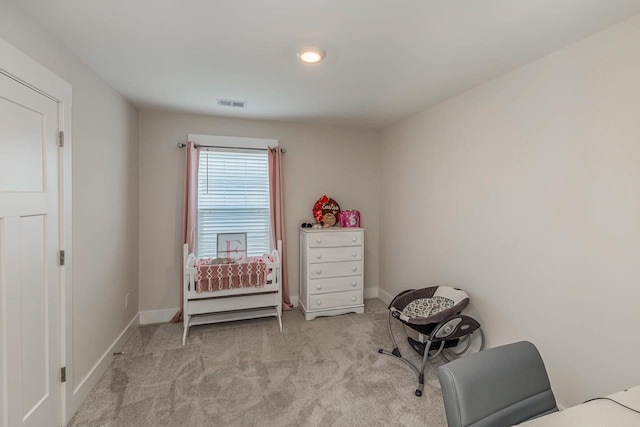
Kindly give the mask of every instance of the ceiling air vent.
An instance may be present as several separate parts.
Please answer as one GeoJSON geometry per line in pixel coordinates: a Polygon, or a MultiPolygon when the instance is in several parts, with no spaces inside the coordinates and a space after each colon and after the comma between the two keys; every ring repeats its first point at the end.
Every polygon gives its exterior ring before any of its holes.
{"type": "Polygon", "coordinates": [[[246,108],[247,102],[241,101],[229,100],[221,99],[217,99],[217,104],[220,106],[227,107],[242,108],[246,108]]]}

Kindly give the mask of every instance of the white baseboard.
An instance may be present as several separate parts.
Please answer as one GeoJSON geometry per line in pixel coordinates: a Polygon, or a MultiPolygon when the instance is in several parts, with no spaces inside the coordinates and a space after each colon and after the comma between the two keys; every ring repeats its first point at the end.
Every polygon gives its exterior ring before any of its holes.
{"type": "Polygon", "coordinates": [[[365,286],[364,291],[364,299],[367,299],[378,298],[379,294],[379,290],[378,287],[366,288],[365,286]]]}
{"type": "Polygon", "coordinates": [[[384,302],[385,304],[389,304],[393,299],[395,295],[392,295],[380,288],[378,288],[378,298],[384,302]]]}
{"type": "Polygon", "coordinates": [[[165,323],[170,321],[177,312],[178,312],[179,308],[170,308],[172,309],[153,310],[140,312],[140,324],[142,325],[160,323],[165,323]]]}
{"type": "Polygon", "coordinates": [[[119,352],[138,326],[139,324],[139,315],[136,315],[97,362],[74,390],[72,401],[72,413],[67,415],[68,419],[72,417],[89,394],[112,362],[114,358],[113,352],[119,352]]]}

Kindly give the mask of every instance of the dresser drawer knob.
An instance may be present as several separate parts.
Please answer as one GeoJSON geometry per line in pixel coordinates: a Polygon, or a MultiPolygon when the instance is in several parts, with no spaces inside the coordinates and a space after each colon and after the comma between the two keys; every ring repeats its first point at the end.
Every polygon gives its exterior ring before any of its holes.
{"type": "Polygon", "coordinates": [[[352,281],[351,284],[352,287],[356,287],[357,283],[354,281],[352,281]]]}
{"type": "Polygon", "coordinates": [[[322,239],[321,238],[317,238],[316,241],[318,244],[322,243],[322,239]]]}
{"type": "Polygon", "coordinates": [[[357,270],[357,266],[356,268],[355,266],[350,269],[354,272],[358,271],[357,270]]]}
{"type": "Polygon", "coordinates": [[[321,259],[322,258],[322,254],[321,253],[317,253],[316,256],[317,259],[321,259]]]}
{"type": "Polygon", "coordinates": [[[322,289],[322,287],[319,283],[318,285],[317,283],[316,288],[318,290],[322,289]]]}
{"type": "Polygon", "coordinates": [[[357,240],[357,238],[356,237],[352,237],[351,241],[355,243],[357,240]]]}
{"type": "Polygon", "coordinates": [[[356,257],[357,255],[357,251],[356,253],[355,251],[351,253],[352,257],[356,257]]]}
{"type": "Polygon", "coordinates": [[[322,303],[322,301],[318,299],[316,302],[317,305],[321,305],[322,303]]]}
{"type": "Polygon", "coordinates": [[[322,270],[321,269],[317,269],[316,272],[316,274],[320,275],[322,272],[322,270]]]}
{"type": "Polygon", "coordinates": [[[356,302],[357,298],[356,296],[352,296],[351,299],[353,302],[356,302]]]}

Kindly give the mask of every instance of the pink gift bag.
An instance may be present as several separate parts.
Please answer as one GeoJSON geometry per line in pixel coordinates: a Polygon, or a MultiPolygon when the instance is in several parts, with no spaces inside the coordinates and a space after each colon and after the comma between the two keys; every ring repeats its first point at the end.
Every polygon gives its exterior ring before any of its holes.
{"type": "Polygon", "coordinates": [[[360,227],[360,215],[359,211],[355,210],[342,210],[339,214],[339,220],[342,227],[360,227]]]}

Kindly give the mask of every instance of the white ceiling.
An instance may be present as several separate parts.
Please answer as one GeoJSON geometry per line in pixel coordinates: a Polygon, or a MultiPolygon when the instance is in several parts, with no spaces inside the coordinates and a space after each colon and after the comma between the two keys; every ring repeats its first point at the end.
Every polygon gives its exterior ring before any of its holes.
{"type": "Polygon", "coordinates": [[[20,4],[116,89],[140,108],[167,109],[234,117],[309,121],[379,127],[388,125],[619,22],[640,12],[640,0],[235,0],[21,0],[20,4]],[[297,49],[306,45],[320,46],[326,50],[326,59],[317,65],[303,65],[295,56],[297,49]],[[248,108],[243,110],[216,106],[216,98],[248,101],[248,108]]]}

